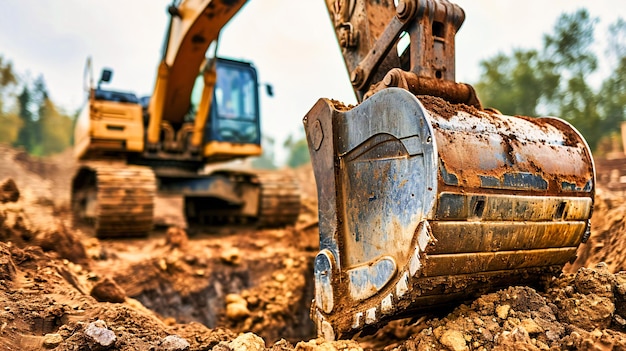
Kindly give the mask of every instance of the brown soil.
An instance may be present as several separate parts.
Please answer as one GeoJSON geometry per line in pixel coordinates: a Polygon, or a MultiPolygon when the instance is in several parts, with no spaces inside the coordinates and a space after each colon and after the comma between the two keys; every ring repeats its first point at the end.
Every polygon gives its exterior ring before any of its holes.
{"type": "Polygon", "coordinates": [[[0,202],[0,349],[9,350],[335,350],[615,350],[626,349],[626,273],[618,273],[626,264],[622,251],[626,246],[624,217],[626,206],[620,195],[601,188],[597,192],[592,235],[588,244],[581,247],[579,261],[567,268],[569,272],[551,281],[540,291],[525,287],[513,287],[489,294],[440,315],[395,321],[368,336],[332,342],[315,339],[314,329],[308,315],[312,294],[312,260],[317,251],[317,200],[311,166],[297,170],[303,189],[304,211],[295,227],[276,230],[205,231],[189,235],[178,226],[176,199],[161,199],[163,205],[157,219],[161,226],[144,239],[96,240],[87,228],[73,226],[68,209],[70,180],[74,166],[70,152],[43,160],[35,159],[17,150],[0,145],[0,185],[10,178],[15,184],[0,187],[10,200],[0,202]]]}

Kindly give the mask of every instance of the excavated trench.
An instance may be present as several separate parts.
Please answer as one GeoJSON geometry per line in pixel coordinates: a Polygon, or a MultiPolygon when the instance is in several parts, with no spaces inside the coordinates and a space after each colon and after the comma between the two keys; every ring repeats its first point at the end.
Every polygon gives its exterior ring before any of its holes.
{"type": "Polygon", "coordinates": [[[225,297],[229,294],[236,294],[250,287],[250,274],[244,270],[239,269],[229,272],[214,272],[209,279],[205,287],[197,291],[186,293],[181,292],[169,281],[161,281],[153,289],[144,290],[141,294],[132,297],[139,301],[146,307],[165,318],[173,318],[179,323],[199,322],[210,328],[214,328],[218,326],[219,319],[224,316],[225,297]]]}
{"type": "Polygon", "coordinates": [[[195,279],[188,283],[175,279],[164,279],[160,276],[152,276],[142,283],[143,287],[139,289],[127,286],[128,296],[138,300],[147,308],[158,314],[167,324],[198,322],[210,328],[225,327],[235,331],[252,331],[261,336],[267,341],[276,341],[282,338],[292,342],[315,338],[315,327],[309,316],[311,302],[314,295],[312,280],[312,265],[308,263],[295,272],[277,273],[288,275],[284,281],[276,282],[277,272],[281,272],[281,267],[275,263],[263,261],[251,261],[239,266],[219,264],[214,265],[208,277],[202,281],[195,279]],[[246,301],[247,313],[227,312],[228,302],[233,296],[242,298],[246,301]],[[304,281],[303,285],[291,284],[295,281],[304,281]],[[284,289],[276,288],[280,284],[284,289]]]}

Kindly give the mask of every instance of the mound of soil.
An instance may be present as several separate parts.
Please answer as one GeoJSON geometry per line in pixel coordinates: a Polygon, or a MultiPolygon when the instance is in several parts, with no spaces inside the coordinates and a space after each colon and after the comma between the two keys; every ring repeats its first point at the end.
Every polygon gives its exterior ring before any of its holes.
{"type": "Polygon", "coordinates": [[[591,266],[598,262],[605,262],[608,266],[610,271],[617,272],[626,270],[626,203],[623,191],[613,192],[601,186],[596,192],[594,204],[594,212],[591,220],[592,228],[592,233],[587,243],[580,246],[577,252],[578,258],[571,266],[566,267],[566,271],[573,272],[579,268],[591,266]]]}
{"type": "Polygon", "coordinates": [[[313,293],[312,278],[312,260],[318,249],[317,205],[313,175],[309,165],[295,171],[302,184],[304,210],[296,226],[277,230],[208,231],[190,235],[174,222],[161,221],[167,229],[154,230],[147,239],[97,240],[87,229],[74,227],[67,206],[70,180],[74,166],[69,152],[44,160],[32,158],[19,151],[0,146],[0,184],[10,178],[14,184],[1,189],[16,200],[0,202],[0,340],[0,349],[29,350],[454,350],[604,350],[626,349],[626,273],[621,272],[625,263],[622,257],[625,203],[621,197],[605,189],[598,189],[591,239],[579,251],[579,260],[567,268],[569,272],[547,282],[541,290],[516,286],[482,296],[472,302],[440,314],[391,322],[371,335],[332,342],[317,339],[308,314],[313,293]]]}

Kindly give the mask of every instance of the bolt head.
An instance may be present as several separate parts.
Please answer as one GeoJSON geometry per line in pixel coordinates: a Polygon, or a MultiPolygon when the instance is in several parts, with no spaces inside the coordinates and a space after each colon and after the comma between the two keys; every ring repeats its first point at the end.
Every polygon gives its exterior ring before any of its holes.
{"type": "Polygon", "coordinates": [[[362,77],[362,73],[361,69],[357,67],[351,73],[350,80],[351,78],[351,83],[354,85],[358,85],[361,83],[362,77]]]}

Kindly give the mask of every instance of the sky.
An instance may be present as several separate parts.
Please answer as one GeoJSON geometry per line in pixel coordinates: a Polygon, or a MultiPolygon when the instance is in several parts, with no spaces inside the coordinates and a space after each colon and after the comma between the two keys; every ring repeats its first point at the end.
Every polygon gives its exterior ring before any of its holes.
{"type": "MultiPolygon", "coordinates": [[[[70,114],[76,111],[85,101],[83,78],[86,59],[92,57],[95,76],[104,66],[114,70],[111,88],[135,92],[140,96],[151,94],[168,18],[166,8],[170,0],[2,0],[0,4],[0,55],[11,61],[19,75],[32,78],[43,74],[52,100],[70,114]]],[[[356,102],[323,0],[254,0],[248,2],[221,33],[218,55],[252,62],[257,67],[260,81],[274,85],[274,97],[261,94],[262,131],[280,144],[290,135],[303,136],[302,118],[319,98],[326,97],[349,103],[356,102]]],[[[455,0],[466,12],[466,19],[456,38],[456,81],[475,83],[480,75],[479,62],[500,52],[510,53],[513,48],[541,48],[543,35],[550,32],[561,12],[571,13],[583,7],[600,20],[596,28],[597,46],[606,42],[606,27],[620,17],[626,19],[626,2],[615,0],[529,0],[523,1],[501,0],[455,0]]],[[[611,67],[601,66],[601,72],[610,72],[611,67]]],[[[277,149],[279,158],[285,156],[277,149]]]]}

